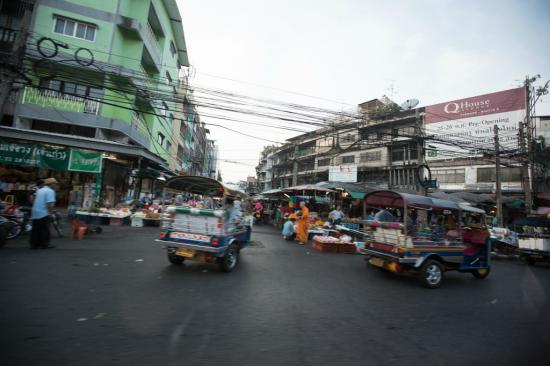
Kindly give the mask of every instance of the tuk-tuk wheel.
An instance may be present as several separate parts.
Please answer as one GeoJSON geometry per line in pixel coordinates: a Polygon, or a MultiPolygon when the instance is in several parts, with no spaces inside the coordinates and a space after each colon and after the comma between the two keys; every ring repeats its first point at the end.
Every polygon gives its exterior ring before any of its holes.
{"type": "Polygon", "coordinates": [[[184,261],[185,259],[184,257],[178,256],[172,253],[168,253],[168,259],[171,264],[180,266],[184,261]]]}
{"type": "Polygon", "coordinates": [[[428,288],[437,288],[441,285],[443,278],[443,270],[441,265],[439,261],[431,259],[427,259],[424,263],[420,269],[419,278],[422,285],[428,288]]]}
{"type": "Polygon", "coordinates": [[[239,253],[238,248],[235,244],[231,244],[225,253],[224,257],[221,258],[220,263],[222,270],[226,272],[230,272],[234,270],[234,269],[237,265],[239,260],[239,253]]]}
{"type": "Polygon", "coordinates": [[[478,279],[482,279],[486,278],[489,274],[490,272],[490,268],[483,268],[479,269],[476,269],[471,272],[474,277],[478,279]]]}

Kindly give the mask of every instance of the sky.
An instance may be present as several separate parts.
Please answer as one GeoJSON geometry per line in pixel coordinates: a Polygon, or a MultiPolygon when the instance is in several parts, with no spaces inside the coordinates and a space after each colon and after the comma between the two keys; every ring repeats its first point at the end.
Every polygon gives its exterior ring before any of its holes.
{"type": "MultiPolygon", "coordinates": [[[[519,87],[526,75],[540,74],[542,84],[550,78],[550,0],[507,1],[437,0],[430,1],[310,0],[177,0],[182,18],[191,67],[189,71],[191,84],[208,88],[221,89],[240,94],[338,110],[353,110],[359,103],[386,95],[399,104],[410,98],[417,98],[422,106],[519,87]]],[[[270,143],[216,127],[210,125],[211,137],[219,145],[221,174],[224,181],[236,182],[254,174],[262,146],[270,143]]],[[[237,123],[204,117],[203,122],[223,125],[248,134],[281,142],[299,133],[237,123]]],[[[550,114],[550,95],[537,105],[537,115],[550,114]]]]}

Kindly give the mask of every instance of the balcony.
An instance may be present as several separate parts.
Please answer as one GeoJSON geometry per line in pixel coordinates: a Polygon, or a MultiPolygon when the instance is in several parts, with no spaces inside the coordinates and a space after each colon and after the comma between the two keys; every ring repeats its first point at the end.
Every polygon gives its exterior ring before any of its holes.
{"type": "Polygon", "coordinates": [[[152,59],[156,64],[160,64],[161,55],[161,51],[159,46],[158,39],[148,21],[147,23],[143,28],[144,40],[149,52],[152,59]]]}
{"type": "Polygon", "coordinates": [[[316,150],[314,146],[310,146],[312,147],[309,147],[297,150],[296,154],[296,158],[299,158],[314,154],[316,153],[316,150]]]}
{"type": "Polygon", "coordinates": [[[97,115],[99,111],[100,103],[99,101],[85,99],[74,95],[65,94],[61,92],[50,90],[43,90],[31,87],[25,87],[21,102],[23,104],[31,104],[40,106],[45,108],[58,109],[68,111],[97,115]]]}

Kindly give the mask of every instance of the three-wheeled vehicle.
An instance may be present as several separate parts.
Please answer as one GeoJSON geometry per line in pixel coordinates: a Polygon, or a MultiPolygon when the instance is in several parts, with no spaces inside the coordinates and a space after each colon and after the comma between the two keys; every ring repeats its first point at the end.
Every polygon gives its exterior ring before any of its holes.
{"type": "Polygon", "coordinates": [[[169,262],[179,266],[186,260],[191,260],[212,263],[218,262],[225,272],[231,272],[238,264],[240,250],[249,244],[251,235],[251,227],[247,220],[233,216],[231,210],[234,202],[246,198],[245,194],[228,188],[216,180],[210,178],[198,176],[179,176],[167,180],[165,184],[165,190],[176,192],[194,194],[212,198],[220,198],[224,208],[201,208],[181,206],[169,206],[163,217],[160,239],[155,240],[166,248],[169,262]]]}
{"type": "Polygon", "coordinates": [[[375,191],[365,195],[365,205],[369,208],[376,208],[387,211],[382,215],[377,215],[380,219],[385,217],[385,221],[365,221],[365,227],[367,227],[364,253],[369,264],[393,272],[415,271],[422,284],[429,288],[438,288],[443,280],[445,271],[453,270],[470,273],[480,279],[487,277],[490,271],[490,246],[489,233],[484,220],[485,212],[480,209],[446,200],[432,198],[424,196],[388,191],[375,191]]]}

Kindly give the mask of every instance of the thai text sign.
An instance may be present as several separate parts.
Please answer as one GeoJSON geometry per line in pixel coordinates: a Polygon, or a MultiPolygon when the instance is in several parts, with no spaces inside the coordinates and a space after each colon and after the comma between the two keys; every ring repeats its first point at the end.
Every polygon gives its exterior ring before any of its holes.
{"type": "Polygon", "coordinates": [[[435,141],[427,151],[427,160],[434,160],[461,157],[470,157],[482,155],[483,151],[494,149],[494,124],[499,127],[499,138],[502,150],[518,148],[517,134],[518,124],[523,121],[525,117],[526,100],[525,87],[514,89],[432,105],[425,108],[425,129],[427,135],[434,135],[435,141]]]}
{"type": "Polygon", "coordinates": [[[99,152],[83,150],[79,150],[71,149],[70,159],[69,164],[69,169],[67,170],[73,171],[93,173],[100,173],[102,165],[102,154],[99,152]]]}
{"type": "Polygon", "coordinates": [[[102,153],[89,151],[72,149],[65,147],[58,147],[48,146],[40,144],[17,142],[5,140],[0,140],[0,163],[10,165],[19,165],[32,166],[46,169],[64,171],[70,170],[97,173],[101,171],[102,153]]]}

